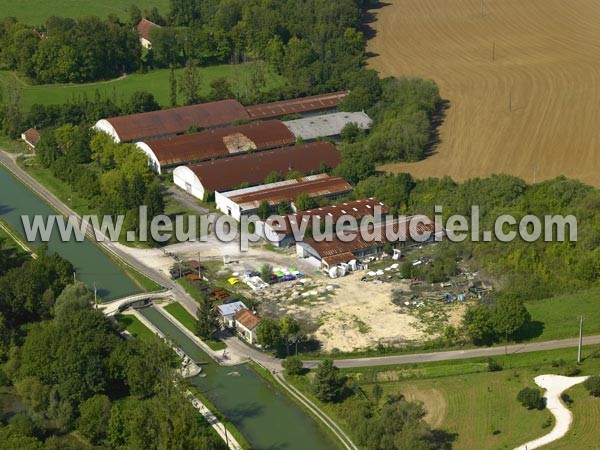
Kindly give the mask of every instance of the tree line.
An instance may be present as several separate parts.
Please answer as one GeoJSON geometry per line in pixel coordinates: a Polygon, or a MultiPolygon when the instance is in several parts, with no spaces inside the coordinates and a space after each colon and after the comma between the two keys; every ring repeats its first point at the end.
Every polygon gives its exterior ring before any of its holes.
{"type": "Polygon", "coordinates": [[[141,48],[136,30],[128,24],[111,15],[105,20],[93,16],[74,19],[51,16],[39,30],[19,22],[13,17],[4,18],[0,23],[0,63],[9,70],[14,70],[35,84],[52,83],[85,82],[116,77],[124,73],[134,72],[141,67],[141,48]]]}
{"type": "Polygon", "coordinates": [[[24,259],[4,242],[0,242],[0,385],[14,387],[26,409],[0,421],[0,440],[4,448],[35,449],[70,449],[89,448],[89,444],[122,450],[182,448],[224,449],[225,445],[183,395],[183,380],[174,386],[176,362],[175,353],[157,338],[146,342],[123,339],[118,326],[92,307],[94,295],[81,283],[73,283],[73,267],[69,262],[41,247],[37,251],[37,259],[24,259]],[[77,430],[84,439],[73,440],[69,434],[77,430]]]}
{"type": "Polygon", "coordinates": [[[101,215],[124,216],[123,226],[125,230],[139,231],[139,205],[147,205],[148,221],[164,212],[164,196],[158,178],[149,168],[146,155],[133,144],[117,144],[106,133],[97,133],[84,126],[64,125],[53,130],[49,129],[45,131],[37,147],[37,159],[42,166],[49,169],[55,177],[64,182],[74,191],[87,200],[90,209],[98,211],[101,215]]]}

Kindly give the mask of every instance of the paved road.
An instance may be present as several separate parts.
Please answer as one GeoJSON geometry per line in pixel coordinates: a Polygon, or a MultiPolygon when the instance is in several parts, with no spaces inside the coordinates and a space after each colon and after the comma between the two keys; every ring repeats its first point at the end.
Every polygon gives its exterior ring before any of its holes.
{"type": "MultiPolygon", "coordinates": [[[[467,358],[484,357],[504,355],[505,351],[504,345],[497,347],[491,347],[439,352],[411,354],[381,357],[347,359],[341,360],[335,360],[335,366],[342,368],[346,368],[390,365],[399,364],[421,363],[439,361],[463,359],[467,358]]],[[[578,338],[557,340],[523,344],[509,345],[506,350],[509,355],[529,352],[542,351],[564,348],[577,347],[578,343],[578,338]]],[[[583,338],[583,345],[600,344],[600,335],[588,336],[583,338]]],[[[317,366],[319,361],[305,362],[305,367],[309,368],[317,366]]]]}

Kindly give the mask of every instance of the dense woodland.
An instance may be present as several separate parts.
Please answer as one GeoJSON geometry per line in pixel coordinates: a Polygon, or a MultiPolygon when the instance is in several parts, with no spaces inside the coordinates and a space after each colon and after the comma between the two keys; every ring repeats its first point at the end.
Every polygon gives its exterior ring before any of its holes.
{"type": "Polygon", "coordinates": [[[11,416],[6,423],[0,422],[0,441],[5,449],[69,449],[90,448],[85,442],[72,438],[71,433],[77,431],[92,444],[106,448],[134,450],[189,448],[216,450],[224,448],[224,444],[184,397],[182,390],[172,383],[176,377],[174,353],[159,340],[147,343],[124,339],[115,325],[100,312],[92,308],[93,296],[82,283],[71,284],[73,268],[70,263],[39,248],[37,259],[29,259],[0,241],[0,386],[13,385],[27,409],[11,416]]]}

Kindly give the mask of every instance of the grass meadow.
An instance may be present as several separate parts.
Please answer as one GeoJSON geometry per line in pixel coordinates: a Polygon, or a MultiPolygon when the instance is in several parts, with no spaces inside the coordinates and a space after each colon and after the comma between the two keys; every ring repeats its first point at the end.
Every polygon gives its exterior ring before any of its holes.
{"type": "Polygon", "coordinates": [[[88,15],[96,15],[103,18],[113,14],[122,19],[129,18],[128,8],[133,4],[137,5],[142,12],[157,7],[162,16],[169,11],[169,0],[139,0],[130,2],[117,0],[99,0],[93,1],[71,0],[0,0],[0,18],[9,16],[15,17],[20,21],[34,26],[43,24],[48,17],[53,16],[77,18],[88,15]]]}
{"type": "MultiPolygon", "coordinates": [[[[169,81],[170,69],[157,69],[144,74],[138,73],[130,74],[112,80],[81,84],[60,84],[32,85],[19,78],[13,73],[5,70],[0,72],[0,84],[6,85],[11,78],[16,78],[21,88],[21,97],[23,110],[27,111],[34,104],[60,104],[86,96],[92,100],[97,92],[104,97],[112,98],[118,101],[126,101],[134,92],[143,90],[152,93],[162,107],[169,107],[169,96],[170,86],[169,81]]],[[[199,68],[199,73],[202,86],[200,90],[201,95],[207,95],[210,89],[209,85],[213,80],[223,77],[233,80],[235,75],[233,66],[226,64],[199,68]]],[[[269,69],[266,74],[266,90],[282,85],[284,80],[269,69]]],[[[176,69],[176,76],[181,77],[183,69],[176,69]]],[[[235,81],[231,81],[235,92],[235,81]]],[[[182,96],[178,93],[178,103],[182,96]]]]}

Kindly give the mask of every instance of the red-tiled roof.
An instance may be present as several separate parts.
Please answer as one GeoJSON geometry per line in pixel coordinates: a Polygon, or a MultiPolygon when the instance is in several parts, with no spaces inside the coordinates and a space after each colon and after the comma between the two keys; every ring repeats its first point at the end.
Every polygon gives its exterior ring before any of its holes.
{"type": "Polygon", "coordinates": [[[209,128],[227,125],[238,119],[250,119],[244,107],[237,100],[223,100],[220,101],[142,113],[105,119],[110,123],[122,142],[146,139],[182,133],[191,126],[209,128]]]}
{"type": "Polygon", "coordinates": [[[318,242],[312,238],[306,238],[303,242],[310,246],[319,254],[321,258],[329,258],[343,253],[354,252],[379,246],[388,243],[408,242],[416,240],[414,238],[430,233],[432,237],[436,230],[435,224],[430,219],[422,215],[417,216],[411,216],[378,223],[369,228],[369,237],[363,237],[359,231],[354,232],[355,237],[347,242],[340,240],[335,233],[331,237],[331,239],[318,242]]]}
{"type": "Polygon", "coordinates": [[[286,229],[279,232],[279,234],[287,235],[292,233],[292,222],[297,230],[302,229],[301,224],[307,222],[307,228],[312,227],[313,218],[320,219],[321,223],[325,223],[325,218],[329,216],[333,224],[343,215],[347,215],[359,220],[364,217],[375,215],[375,206],[380,208],[380,215],[384,215],[389,213],[389,207],[375,198],[367,198],[343,203],[335,205],[331,205],[298,212],[292,215],[289,215],[284,218],[286,229]]]}
{"type": "Polygon", "coordinates": [[[246,109],[252,119],[262,119],[267,118],[307,112],[335,108],[339,103],[350,91],[341,91],[337,92],[281,101],[258,105],[248,106],[246,109]]]}
{"type": "Polygon", "coordinates": [[[149,141],[145,142],[152,150],[162,166],[166,166],[195,161],[199,161],[246,151],[267,149],[289,145],[295,143],[295,137],[281,121],[275,120],[260,121],[233,127],[222,128],[149,141]]]}
{"type": "Polygon", "coordinates": [[[274,171],[285,177],[290,171],[297,171],[306,174],[320,170],[322,163],[333,169],[338,166],[341,160],[340,152],[331,144],[326,142],[313,142],[284,148],[218,159],[187,166],[199,179],[206,191],[222,191],[240,186],[243,182],[253,185],[262,183],[269,174],[274,171]]]}
{"type": "Polygon", "coordinates": [[[244,308],[240,308],[234,315],[234,320],[242,325],[246,328],[251,331],[260,323],[260,317],[249,310],[244,308]]]}
{"type": "Polygon", "coordinates": [[[156,28],[160,28],[160,26],[144,18],[142,18],[136,28],[138,32],[139,35],[143,38],[149,41],[150,41],[150,34],[151,30],[156,28]]]}
{"type": "Polygon", "coordinates": [[[232,196],[227,195],[229,199],[241,206],[244,209],[258,208],[261,202],[268,201],[270,205],[274,206],[283,201],[291,202],[296,200],[300,193],[304,193],[311,197],[316,197],[340,194],[351,192],[353,188],[343,179],[339,177],[332,177],[325,174],[320,174],[282,182],[273,183],[258,187],[254,190],[236,195],[234,190],[232,196]]]}
{"type": "Polygon", "coordinates": [[[31,128],[22,133],[22,136],[27,143],[35,147],[41,138],[41,136],[38,130],[31,128]]]}

